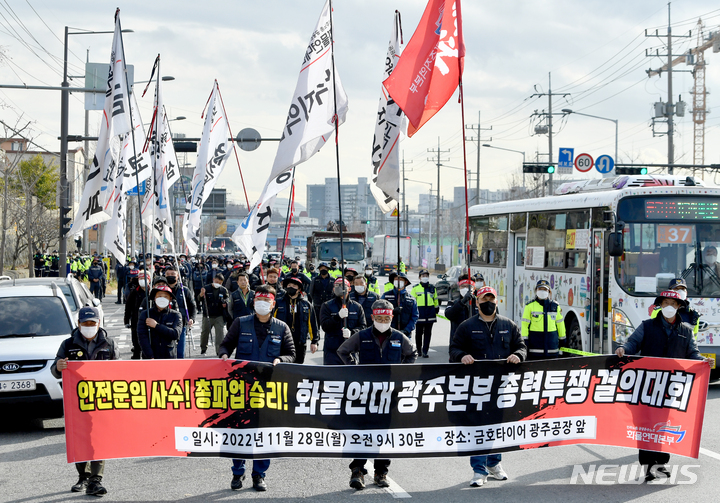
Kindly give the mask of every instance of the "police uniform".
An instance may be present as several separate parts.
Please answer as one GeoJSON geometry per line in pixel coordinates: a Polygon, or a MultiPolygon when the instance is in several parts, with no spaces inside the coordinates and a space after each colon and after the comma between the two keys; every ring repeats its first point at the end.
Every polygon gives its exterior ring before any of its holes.
{"type": "MultiPolygon", "coordinates": [[[[554,301],[549,298],[542,300],[537,297],[526,305],[523,313],[521,333],[528,349],[529,360],[549,359],[560,357],[560,346],[566,342],[566,331],[561,307],[554,301]]],[[[541,287],[550,290],[550,284],[545,280],[539,280],[536,286],[536,290],[541,287]]]]}
{"type": "MultiPolygon", "coordinates": [[[[433,324],[437,322],[436,314],[439,310],[439,303],[435,286],[429,283],[424,283],[420,282],[410,292],[415,299],[419,315],[416,325],[416,345],[418,352],[427,357],[431,340],[433,324]]],[[[419,274],[428,274],[428,271],[424,270],[419,274]]]]}

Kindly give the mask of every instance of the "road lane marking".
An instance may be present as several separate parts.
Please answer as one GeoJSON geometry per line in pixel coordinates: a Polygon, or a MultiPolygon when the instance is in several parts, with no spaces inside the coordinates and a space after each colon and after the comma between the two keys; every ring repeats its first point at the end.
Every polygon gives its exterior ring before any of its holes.
{"type": "Polygon", "coordinates": [[[392,479],[390,477],[386,477],[390,487],[385,488],[384,487],[385,491],[392,495],[396,499],[400,499],[411,498],[411,495],[410,495],[392,479]]]}
{"type": "Polygon", "coordinates": [[[700,453],[713,458],[717,460],[720,460],[720,454],[714,452],[704,448],[700,447],[699,451],[700,453]]]}

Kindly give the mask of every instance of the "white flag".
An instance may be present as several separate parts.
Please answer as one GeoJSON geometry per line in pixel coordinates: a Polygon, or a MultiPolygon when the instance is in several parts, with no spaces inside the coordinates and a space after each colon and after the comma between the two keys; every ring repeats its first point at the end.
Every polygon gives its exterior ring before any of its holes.
{"type": "Polygon", "coordinates": [[[125,166],[119,164],[115,179],[113,194],[114,195],[108,206],[110,210],[111,218],[106,225],[104,237],[104,246],[108,250],[115,256],[118,261],[124,265],[126,261],[127,246],[126,233],[127,221],[126,223],[127,194],[123,189],[123,185],[125,170],[125,166]]]}
{"type": "Polygon", "coordinates": [[[130,131],[125,65],[122,50],[122,41],[119,12],[118,10],[115,17],[115,28],[107,82],[108,82],[102,120],[94,159],[84,189],[79,208],[68,235],[78,235],[85,229],[110,219],[111,215],[105,211],[112,189],[119,147],[119,143],[116,136],[130,131]]]}
{"type": "Polygon", "coordinates": [[[183,235],[190,254],[196,254],[199,246],[202,206],[209,196],[217,181],[231,153],[231,147],[229,139],[230,131],[227,119],[224,115],[219,98],[219,89],[216,80],[208,104],[202,137],[198,151],[196,166],[191,184],[191,194],[187,202],[183,225],[183,235]]]}
{"type": "Polygon", "coordinates": [[[327,1],[307,47],[281,139],[270,176],[259,199],[244,222],[233,234],[233,240],[251,260],[251,269],[260,263],[272,214],[272,206],[277,194],[292,184],[292,168],[307,160],[320,150],[334,132],[335,105],[333,96],[337,102],[338,125],[344,123],[348,107],[348,100],[336,71],[333,78],[332,51],[331,11],[327,1]]]}
{"type": "Polygon", "coordinates": [[[133,92],[130,96],[131,100],[132,113],[132,117],[134,125],[134,133],[130,132],[124,135],[122,143],[122,147],[118,164],[118,172],[122,168],[124,173],[123,178],[122,190],[126,192],[131,191],[140,184],[152,175],[152,166],[150,152],[145,148],[146,138],[145,130],[139,112],[136,99],[136,93],[133,92]]]}
{"type": "MultiPolygon", "coordinates": [[[[378,205],[383,213],[388,213],[398,206],[400,191],[399,144],[402,116],[402,111],[382,85],[382,95],[380,99],[373,142],[372,155],[373,174],[372,178],[371,191],[378,205]]],[[[390,39],[382,81],[388,78],[392,72],[400,56],[399,29],[398,13],[396,13],[392,38],[390,39]]]]}

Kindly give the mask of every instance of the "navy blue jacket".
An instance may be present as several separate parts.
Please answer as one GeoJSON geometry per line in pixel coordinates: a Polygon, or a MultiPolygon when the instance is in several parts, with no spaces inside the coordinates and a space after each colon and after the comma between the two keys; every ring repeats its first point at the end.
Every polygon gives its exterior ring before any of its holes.
{"type": "Polygon", "coordinates": [[[476,360],[490,360],[505,359],[512,354],[517,355],[521,362],[527,358],[527,349],[517,325],[512,320],[496,314],[495,319],[489,323],[484,321],[478,316],[474,316],[460,324],[451,340],[449,348],[450,361],[460,362],[464,356],[469,354],[476,360]]]}
{"type": "Polygon", "coordinates": [[[323,349],[324,353],[324,364],[342,364],[342,360],[337,356],[336,351],[345,340],[342,334],[342,330],[345,324],[352,334],[361,330],[366,327],[365,315],[362,306],[356,302],[348,299],[346,305],[348,312],[348,317],[344,320],[339,316],[339,312],[342,307],[342,303],[340,298],[336,297],[322,304],[320,312],[320,323],[321,327],[325,333],[325,341],[323,349]]]}
{"type": "Polygon", "coordinates": [[[470,294],[465,295],[467,300],[462,298],[457,300],[450,306],[445,309],[444,316],[451,322],[450,337],[450,341],[452,341],[455,333],[460,324],[470,318],[478,315],[478,312],[474,297],[470,294]]]}
{"type": "Polygon", "coordinates": [[[317,344],[319,338],[316,319],[314,310],[309,302],[300,296],[298,296],[295,306],[296,311],[295,316],[295,321],[293,324],[293,309],[291,303],[292,299],[288,295],[284,295],[281,299],[277,301],[273,316],[278,319],[284,322],[290,327],[293,334],[293,338],[296,343],[303,346],[306,344],[309,335],[313,344],[317,344]]]}
{"type": "Polygon", "coordinates": [[[276,357],[286,363],[294,363],[296,354],[293,340],[288,326],[281,321],[270,317],[266,335],[258,334],[255,325],[257,321],[255,315],[248,315],[234,320],[220,347],[219,356],[226,355],[231,356],[235,351],[235,359],[272,363],[276,357]]]}
{"type": "Polygon", "coordinates": [[[253,314],[254,310],[254,291],[250,289],[248,290],[247,305],[243,299],[242,292],[239,288],[231,293],[232,311],[232,315],[233,319],[253,314]]]}
{"type": "Polygon", "coordinates": [[[399,316],[394,314],[391,326],[409,336],[415,328],[419,315],[417,304],[411,293],[406,289],[401,292],[395,288],[383,294],[382,298],[389,301],[395,308],[402,307],[399,316]]]}
{"type": "Polygon", "coordinates": [[[622,346],[627,354],[632,355],[639,353],[643,356],[648,356],[699,360],[703,358],[700,354],[695,343],[692,327],[681,322],[677,315],[675,324],[671,325],[665,321],[661,313],[655,318],[645,320],[629,338],[627,342],[622,346]]]}
{"type": "Polygon", "coordinates": [[[350,298],[361,305],[364,311],[366,320],[366,326],[372,326],[372,321],[371,317],[372,313],[372,304],[380,298],[373,292],[367,291],[365,295],[361,295],[353,290],[350,294],[350,298]]]}
{"type": "Polygon", "coordinates": [[[163,311],[159,311],[155,306],[148,310],[141,311],[139,315],[137,329],[138,338],[144,359],[174,359],[177,357],[176,348],[176,343],[182,331],[182,318],[179,312],[168,308],[163,311]],[[146,324],[146,320],[148,316],[158,322],[157,327],[150,329],[146,324]]]}

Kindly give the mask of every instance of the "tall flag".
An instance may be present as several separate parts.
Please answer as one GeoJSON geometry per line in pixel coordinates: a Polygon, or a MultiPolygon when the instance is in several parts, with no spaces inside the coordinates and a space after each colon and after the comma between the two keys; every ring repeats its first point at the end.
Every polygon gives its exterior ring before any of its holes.
{"type": "Polygon", "coordinates": [[[152,175],[152,162],[149,151],[144,148],[146,141],[146,134],[139,111],[136,98],[136,92],[130,94],[132,116],[134,127],[134,132],[126,133],[123,138],[119,161],[118,162],[118,173],[122,168],[123,174],[123,179],[122,190],[126,192],[131,191],[138,186],[138,180],[141,184],[152,175]]]}
{"type": "Polygon", "coordinates": [[[110,219],[111,215],[105,212],[106,205],[114,186],[113,180],[120,143],[116,137],[130,131],[129,105],[119,12],[119,8],[115,15],[115,28],[107,83],[106,96],[96,150],[90,172],[86,181],[80,205],[68,235],[77,235],[87,228],[110,219]]]}
{"type": "Polygon", "coordinates": [[[126,215],[127,211],[127,193],[122,189],[126,171],[126,165],[123,163],[119,163],[114,182],[114,188],[108,206],[111,212],[111,217],[106,226],[104,236],[104,247],[113,254],[119,262],[125,265],[127,254],[127,239],[126,237],[127,225],[126,215]]]}
{"type": "Polygon", "coordinates": [[[163,104],[159,63],[159,55],[156,61],[157,69],[157,76],[154,111],[150,137],[150,149],[153,168],[153,176],[150,183],[152,189],[147,192],[142,208],[142,218],[143,224],[152,229],[155,239],[162,244],[165,238],[169,242],[173,251],[175,250],[173,220],[169,196],[169,189],[180,177],[176,155],[170,133],[166,111],[163,104]]]}
{"type": "Polygon", "coordinates": [[[460,0],[429,0],[418,26],[392,74],[384,82],[385,88],[407,116],[409,122],[407,135],[410,137],[442,108],[452,95],[459,83],[464,68],[465,47],[462,33],[461,10],[460,0]]]}
{"type": "Polygon", "coordinates": [[[198,152],[196,166],[191,184],[191,191],[190,198],[187,202],[183,225],[183,235],[190,254],[196,254],[198,250],[201,221],[202,206],[209,196],[231,153],[229,137],[229,126],[219,99],[219,87],[215,80],[212,93],[208,103],[203,132],[198,152]]]}
{"type": "Polygon", "coordinates": [[[321,149],[335,129],[334,120],[338,120],[338,126],[344,122],[348,108],[348,101],[337,72],[333,75],[331,17],[331,8],[327,0],[305,52],[298,79],[271,173],[260,197],[245,221],[241,224],[232,236],[233,240],[251,260],[251,269],[261,262],[272,214],[272,207],[277,194],[292,184],[294,166],[306,161],[321,149]],[[337,118],[335,114],[335,100],[337,104],[337,118]]]}
{"type": "MultiPolygon", "coordinates": [[[[400,189],[399,150],[400,129],[403,114],[400,108],[383,87],[376,118],[376,124],[373,142],[372,157],[373,173],[371,191],[378,205],[383,213],[388,213],[398,206],[400,189]]],[[[391,75],[400,56],[400,13],[396,11],[392,36],[389,43],[383,76],[383,80],[391,75]]]]}

